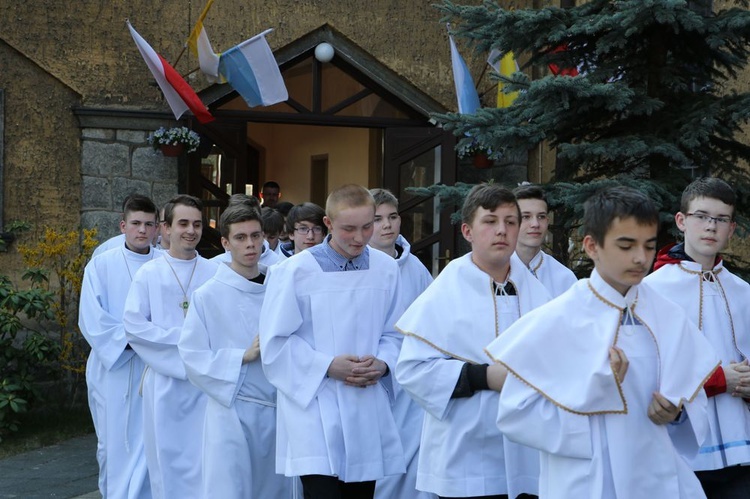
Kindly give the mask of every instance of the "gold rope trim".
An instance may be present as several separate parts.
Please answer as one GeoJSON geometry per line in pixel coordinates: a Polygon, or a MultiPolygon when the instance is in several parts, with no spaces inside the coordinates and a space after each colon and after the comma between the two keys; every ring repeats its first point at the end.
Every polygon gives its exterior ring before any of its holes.
{"type": "MultiPolygon", "coordinates": [[[[500,360],[494,358],[490,353],[485,350],[485,353],[487,353],[493,361],[500,364],[518,379],[548,400],[554,405],[566,411],[576,415],[589,416],[609,414],[628,414],[627,403],[622,397],[623,406],[623,410],[599,411],[585,412],[576,410],[568,407],[556,401],[542,390],[532,384],[518,374],[505,363],[500,360]]],[[[622,396],[621,391],[620,394],[622,396]]]]}
{"type": "Polygon", "coordinates": [[[475,365],[478,365],[478,362],[468,359],[448,351],[439,347],[430,341],[414,333],[405,331],[397,327],[395,329],[406,336],[409,336],[423,342],[438,351],[449,357],[468,363],[475,365]]]}

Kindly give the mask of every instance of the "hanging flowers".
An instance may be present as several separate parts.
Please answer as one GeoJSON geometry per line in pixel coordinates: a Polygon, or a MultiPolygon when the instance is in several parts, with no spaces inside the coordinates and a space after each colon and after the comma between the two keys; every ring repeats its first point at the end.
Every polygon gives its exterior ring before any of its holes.
{"type": "Polygon", "coordinates": [[[175,127],[167,129],[163,127],[149,134],[148,141],[155,150],[161,150],[165,156],[176,156],[185,151],[189,153],[196,151],[200,143],[200,136],[195,132],[184,127],[175,127]]]}

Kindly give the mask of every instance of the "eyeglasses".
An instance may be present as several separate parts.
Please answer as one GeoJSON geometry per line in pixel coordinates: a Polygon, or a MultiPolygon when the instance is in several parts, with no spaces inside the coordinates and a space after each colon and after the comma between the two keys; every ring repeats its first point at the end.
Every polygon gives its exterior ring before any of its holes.
{"type": "Polygon", "coordinates": [[[295,231],[301,235],[308,235],[311,230],[315,235],[319,235],[323,233],[323,228],[320,226],[309,227],[307,226],[299,226],[294,228],[295,231]]]}
{"type": "Polygon", "coordinates": [[[686,216],[694,218],[703,224],[708,225],[711,221],[715,222],[717,226],[726,226],[733,220],[729,217],[722,217],[724,216],[717,217],[713,217],[704,213],[687,213],[686,216]]]}

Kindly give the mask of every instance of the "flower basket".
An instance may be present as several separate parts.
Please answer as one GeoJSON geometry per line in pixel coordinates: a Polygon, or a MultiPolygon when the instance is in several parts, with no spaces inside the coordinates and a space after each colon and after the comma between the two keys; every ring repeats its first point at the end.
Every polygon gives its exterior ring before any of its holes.
{"type": "Polygon", "coordinates": [[[148,141],[155,150],[161,151],[164,156],[174,157],[178,156],[184,152],[191,153],[197,150],[200,143],[200,136],[195,132],[190,130],[186,127],[175,127],[168,129],[162,127],[148,135],[148,141]]]}
{"type": "Polygon", "coordinates": [[[161,154],[167,157],[178,157],[183,153],[185,149],[185,145],[181,143],[176,144],[161,144],[160,147],[161,154]]]}
{"type": "Polygon", "coordinates": [[[494,160],[490,159],[487,154],[480,152],[476,152],[472,157],[472,163],[475,168],[481,169],[485,169],[494,166],[494,160]]]}

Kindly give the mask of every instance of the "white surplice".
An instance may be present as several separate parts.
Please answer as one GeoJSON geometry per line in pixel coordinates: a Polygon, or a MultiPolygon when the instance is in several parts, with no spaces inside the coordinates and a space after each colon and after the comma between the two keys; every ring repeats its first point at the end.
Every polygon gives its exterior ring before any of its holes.
{"type": "Polygon", "coordinates": [[[510,371],[500,397],[498,426],[510,439],[541,450],[540,499],[666,497],[678,499],[705,497],[699,482],[682,456],[696,452],[707,431],[706,400],[702,387],[719,362],[710,346],[678,307],[645,284],[633,286],[624,297],[610,286],[594,271],[589,279],[582,280],[561,296],[522,318],[502,336],[487,347],[487,352],[510,371]],[[684,411],[683,418],[673,424],[657,425],[650,421],[646,412],[654,392],[658,392],[684,411]],[[609,348],[614,345],[621,347],[631,363],[622,384],[615,379],[609,360],[609,348]]]}
{"type": "Polygon", "coordinates": [[[222,262],[214,277],[194,292],[178,346],[189,380],[208,395],[203,436],[203,485],[201,497],[207,499],[292,498],[292,479],[276,474],[274,469],[276,428],[276,389],[264,378],[260,358],[242,365],[242,357],[259,333],[259,319],[266,286],[248,280],[222,262]]]}
{"type": "Polygon", "coordinates": [[[369,254],[369,269],[341,272],[323,272],[315,257],[307,250],[272,267],[269,272],[267,290],[261,313],[261,347],[263,367],[268,380],[277,388],[278,414],[276,471],[289,476],[317,474],[337,477],[344,482],[370,481],[405,471],[402,446],[391,411],[393,398],[392,373],[398,353],[400,339],[393,326],[400,311],[398,304],[398,267],[393,258],[373,249],[369,254]],[[392,370],[376,384],[363,388],[348,386],[342,381],[327,377],[327,370],[334,357],[341,354],[372,355],[384,361],[392,370]]]}
{"type": "MultiPolygon", "coordinates": [[[[722,365],[729,369],[731,362],[741,362],[750,354],[750,285],[728,271],[720,261],[704,278],[701,265],[695,262],[683,261],[678,264],[666,264],[644,280],[664,296],[682,307],[692,322],[698,326],[721,359],[722,365]]],[[[708,412],[710,433],[697,455],[689,461],[695,471],[720,469],[728,466],[750,463],[750,412],[745,401],[728,393],[721,393],[708,399],[708,412]]]]}
{"type": "Polygon", "coordinates": [[[557,297],[566,291],[577,282],[577,278],[573,272],[553,257],[543,251],[539,251],[529,263],[528,268],[532,273],[545,287],[553,298],[557,297]]]}
{"type": "MultiPolygon", "coordinates": [[[[388,475],[377,481],[375,492],[375,499],[426,499],[435,498],[433,494],[416,490],[419,447],[424,416],[424,411],[404,390],[396,385],[396,394],[393,409],[393,415],[401,437],[406,467],[406,473],[401,475],[388,475]]],[[[404,311],[433,281],[432,276],[424,265],[415,255],[411,254],[411,248],[409,242],[400,234],[395,243],[403,250],[395,261],[399,264],[400,278],[400,297],[401,307],[404,311]]]]}
{"type": "Polygon", "coordinates": [[[397,382],[426,410],[419,455],[417,488],[443,496],[458,497],[509,494],[513,497],[521,493],[537,494],[539,454],[535,450],[517,445],[506,440],[496,426],[498,392],[482,390],[467,398],[451,398],[464,363],[482,364],[490,361],[483,348],[498,336],[520,316],[549,301],[549,294],[542,284],[532,276],[517,257],[511,259],[509,279],[516,289],[517,296],[497,296],[492,277],[474,265],[470,253],[451,262],[400,318],[396,326],[405,336],[396,371],[397,382]]]}
{"type": "Polygon", "coordinates": [[[99,466],[99,488],[102,496],[112,499],[123,498],[130,499],[151,497],[143,442],[142,401],[138,391],[145,363],[128,346],[122,321],[125,302],[133,276],[142,265],[156,257],[157,253],[152,249],[146,254],[133,253],[123,243],[92,259],[85,268],[79,307],[79,326],[91,349],[86,368],[86,378],[90,408],[98,440],[97,459],[99,466]]]}
{"type": "MultiPolygon", "coordinates": [[[[266,240],[264,240],[261,255],[258,262],[261,265],[268,267],[277,263],[281,260],[278,254],[271,249],[266,240]]],[[[225,251],[225,252],[211,258],[210,261],[217,263],[230,263],[232,260],[230,251],[225,251]]]]}
{"type": "Polygon", "coordinates": [[[177,349],[185,314],[183,303],[187,294],[188,302],[193,292],[215,274],[217,266],[199,255],[190,260],[175,259],[165,252],[161,257],[143,265],[135,275],[126,302],[123,320],[128,342],[147,365],[142,382],[145,449],[153,497],[158,498],[193,497],[201,485],[201,445],[206,396],[188,381],[183,363],[177,349]],[[179,284],[185,287],[185,295],[179,284]]]}
{"type": "Polygon", "coordinates": [[[97,246],[92,253],[91,259],[111,249],[125,246],[126,237],[124,233],[120,233],[108,239],[97,246]]]}

